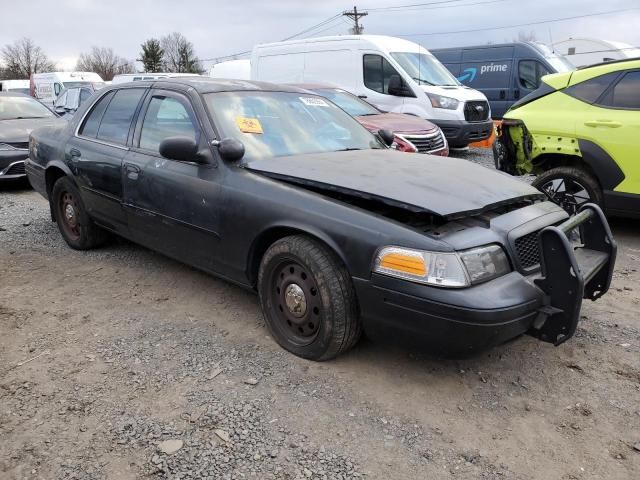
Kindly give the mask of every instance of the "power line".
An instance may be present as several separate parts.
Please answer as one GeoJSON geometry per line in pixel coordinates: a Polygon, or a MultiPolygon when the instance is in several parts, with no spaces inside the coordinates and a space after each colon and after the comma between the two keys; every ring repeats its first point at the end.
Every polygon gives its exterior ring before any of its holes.
{"type": "MultiPolygon", "coordinates": [[[[425,10],[447,9],[461,7],[469,7],[478,5],[482,5],[498,3],[506,2],[511,0],[484,0],[479,2],[470,3],[447,5],[425,6],[421,6],[421,4],[409,5],[404,8],[400,9],[395,9],[387,10],[386,13],[403,13],[408,11],[425,10]]],[[[377,9],[369,9],[373,11],[377,9]]],[[[384,7],[387,8],[394,8],[392,7],[384,7]]],[[[460,1],[466,1],[464,0],[457,0],[460,1]]]]}
{"type": "Polygon", "coordinates": [[[454,31],[438,32],[403,34],[395,34],[395,36],[400,37],[427,36],[450,34],[469,33],[493,30],[505,29],[550,23],[589,17],[619,13],[628,11],[639,10],[640,8],[636,7],[623,9],[587,14],[573,16],[540,21],[500,26],[487,27],[454,31]]]}
{"type": "Polygon", "coordinates": [[[342,14],[340,13],[339,13],[315,25],[295,34],[286,38],[285,38],[280,41],[286,41],[294,38],[303,34],[311,31],[319,27],[321,27],[334,20],[335,19],[340,18],[342,14]]]}
{"type": "Polygon", "coordinates": [[[418,7],[427,7],[433,5],[457,3],[461,2],[466,0],[441,0],[437,1],[417,4],[401,5],[383,7],[369,8],[366,10],[373,11],[394,10],[407,8],[418,7]]]}

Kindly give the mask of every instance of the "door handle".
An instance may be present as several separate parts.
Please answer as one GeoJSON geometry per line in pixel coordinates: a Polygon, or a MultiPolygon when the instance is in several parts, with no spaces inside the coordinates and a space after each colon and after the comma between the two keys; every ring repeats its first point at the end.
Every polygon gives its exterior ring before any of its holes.
{"type": "Polygon", "coordinates": [[[127,175],[128,178],[132,180],[137,180],[141,170],[138,166],[131,164],[125,164],[125,171],[127,175]]]}
{"type": "Polygon", "coordinates": [[[81,157],[81,153],[78,149],[74,148],[71,148],[69,152],[71,159],[71,161],[79,161],[77,160],[81,157]]]}
{"type": "Polygon", "coordinates": [[[499,94],[499,98],[502,100],[506,98],[506,91],[504,90],[500,90],[499,94]]]}
{"type": "Polygon", "coordinates": [[[519,99],[520,97],[520,90],[518,89],[514,89],[514,97],[515,99],[519,99]]]}
{"type": "Polygon", "coordinates": [[[358,95],[358,98],[365,99],[367,98],[367,95],[358,95]]]}
{"type": "Polygon", "coordinates": [[[602,126],[612,128],[618,128],[622,126],[621,122],[606,120],[591,120],[591,121],[584,122],[585,126],[592,127],[597,127],[602,126]]]}

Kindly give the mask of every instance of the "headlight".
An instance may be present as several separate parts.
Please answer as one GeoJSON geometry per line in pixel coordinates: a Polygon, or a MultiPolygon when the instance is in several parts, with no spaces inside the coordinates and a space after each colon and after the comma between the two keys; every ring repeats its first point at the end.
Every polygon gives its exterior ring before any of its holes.
{"type": "Polygon", "coordinates": [[[380,250],[376,257],[374,271],[383,274],[419,283],[447,287],[463,287],[469,284],[464,268],[457,254],[451,253],[429,252],[397,247],[385,247],[380,250]]]}
{"type": "Polygon", "coordinates": [[[4,151],[15,150],[15,148],[9,145],[2,143],[0,143],[0,151],[4,151]]]}
{"type": "Polygon", "coordinates": [[[489,245],[482,247],[476,248],[464,251],[459,253],[461,259],[465,266],[472,284],[484,282],[503,275],[511,271],[510,264],[504,251],[499,245],[489,245]]]}
{"type": "Polygon", "coordinates": [[[433,107],[435,108],[439,108],[453,110],[457,109],[458,105],[459,105],[459,101],[453,98],[431,93],[426,93],[430,100],[433,107]]]}
{"type": "Polygon", "coordinates": [[[454,253],[431,252],[391,246],[380,249],[376,257],[374,269],[375,272],[423,284],[445,287],[467,287],[473,284],[481,283],[503,275],[511,271],[510,264],[504,251],[499,245],[491,245],[454,253]]]}
{"type": "Polygon", "coordinates": [[[404,152],[408,152],[415,153],[418,151],[414,144],[402,137],[396,134],[393,144],[392,143],[391,148],[404,152]]]}

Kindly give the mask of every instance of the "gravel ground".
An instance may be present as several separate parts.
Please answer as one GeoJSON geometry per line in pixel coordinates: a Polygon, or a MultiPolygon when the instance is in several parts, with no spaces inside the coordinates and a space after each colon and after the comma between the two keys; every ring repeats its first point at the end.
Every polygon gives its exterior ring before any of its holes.
{"type": "MultiPolygon", "coordinates": [[[[599,302],[585,304],[577,337],[558,348],[524,337],[473,358],[457,361],[440,359],[400,346],[381,345],[364,340],[349,354],[327,363],[306,362],[281,350],[267,334],[255,295],[119,239],[96,251],[78,252],[67,248],[49,217],[47,202],[28,188],[1,188],[0,199],[0,478],[14,479],[347,479],[356,478],[391,479],[443,478],[486,479],[640,479],[640,327],[638,289],[640,250],[638,222],[614,221],[612,226],[621,246],[612,291],[599,302]]],[[[473,150],[453,153],[492,167],[491,151],[473,150]]]]}

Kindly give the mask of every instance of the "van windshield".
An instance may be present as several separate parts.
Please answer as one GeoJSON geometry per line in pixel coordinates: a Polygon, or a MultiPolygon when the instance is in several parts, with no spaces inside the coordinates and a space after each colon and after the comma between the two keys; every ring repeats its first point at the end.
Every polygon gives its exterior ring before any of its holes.
{"type": "Polygon", "coordinates": [[[403,52],[396,52],[390,54],[400,65],[410,77],[420,85],[430,85],[445,86],[460,85],[457,79],[432,55],[423,53],[403,52]]]}
{"type": "Polygon", "coordinates": [[[264,158],[352,150],[364,150],[385,148],[379,140],[345,112],[332,103],[319,96],[311,94],[282,92],[245,91],[247,92],[231,92],[209,93],[204,95],[205,102],[213,119],[221,134],[221,138],[228,137],[234,138],[242,142],[245,148],[244,160],[248,162],[264,158]]]}

